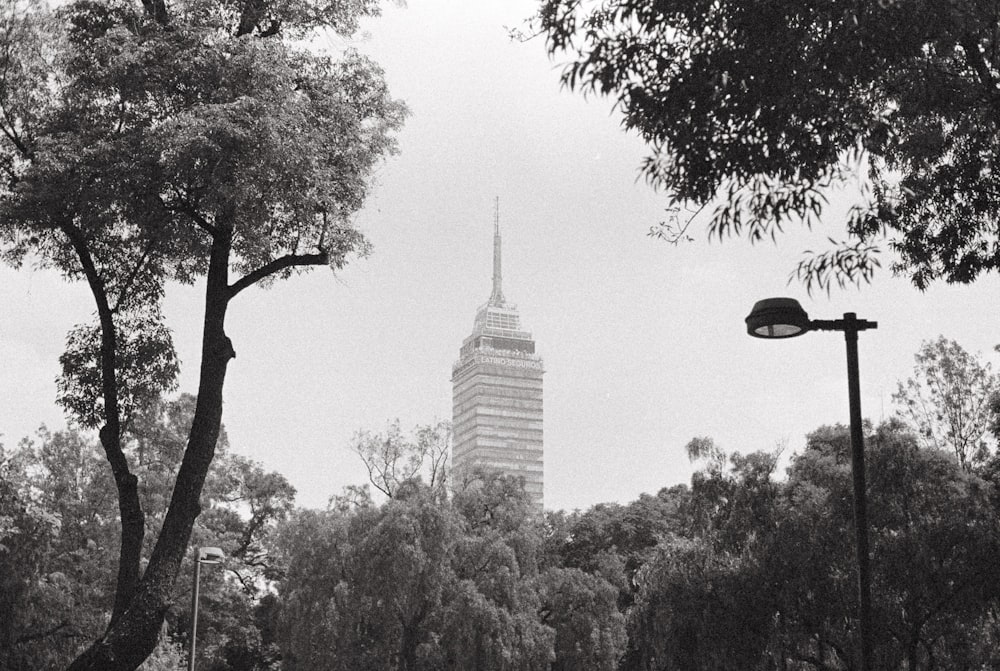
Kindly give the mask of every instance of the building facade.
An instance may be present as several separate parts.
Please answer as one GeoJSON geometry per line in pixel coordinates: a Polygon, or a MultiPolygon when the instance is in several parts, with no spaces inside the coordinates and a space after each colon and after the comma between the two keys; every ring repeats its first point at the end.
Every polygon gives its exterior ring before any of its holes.
{"type": "Polygon", "coordinates": [[[453,481],[459,487],[474,467],[496,469],[508,475],[523,479],[525,489],[540,512],[543,504],[543,362],[536,352],[531,333],[522,329],[516,306],[504,300],[501,283],[501,242],[498,216],[495,220],[492,294],[489,300],[478,309],[471,335],[464,340],[452,372],[453,394],[453,448],[452,457],[453,481]]]}

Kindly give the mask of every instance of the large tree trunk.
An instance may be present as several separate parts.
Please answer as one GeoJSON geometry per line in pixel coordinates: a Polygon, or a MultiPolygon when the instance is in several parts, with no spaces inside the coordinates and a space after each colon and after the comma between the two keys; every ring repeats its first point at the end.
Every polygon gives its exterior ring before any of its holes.
{"type": "Polygon", "coordinates": [[[213,244],[207,280],[200,381],[196,407],[187,447],[177,476],[169,507],[147,567],[123,612],[112,620],[103,636],[84,651],[69,667],[70,671],[134,671],[155,648],[167,608],[171,605],[171,593],[179,572],[195,520],[200,513],[200,495],[213,457],[222,421],[223,389],[228,362],[235,354],[224,329],[225,317],[231,293],[228,283],[228,267],[230,251],[230,233],[217,233],[213,244]]]}

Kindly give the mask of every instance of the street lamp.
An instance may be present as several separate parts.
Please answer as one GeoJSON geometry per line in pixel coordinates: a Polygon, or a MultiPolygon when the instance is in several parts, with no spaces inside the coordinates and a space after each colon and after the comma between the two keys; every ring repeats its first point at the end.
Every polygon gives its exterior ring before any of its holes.
{"type": "Polygon", "coordinates": [[[196,547],[193,575],[192,604],[192,621],[189,645],[188,671],[195,671],[195,656],[199,593],[200,571],[201,564],[220,564],[224,558],[224,554],[220,548],[214,547],[196,547]]]}
{"type": "Polygon", "coordinates": [[[795,337],[812,330],[841,331],[845,334],[847,357],[854,509],[858,579],[858,610],[860,641],[860,671],[870,671],[873,648],[872,644],[869,551],[863,433],[860,400],[857,341],[859,331],[877,328],[877,323],[858,319],[855,313],[845,313],[840,320],[810,320],[806,312],[794,298],[771,298],[756,302],[746,320],[748,335],[761,338],[774,339],[795,337]]]}

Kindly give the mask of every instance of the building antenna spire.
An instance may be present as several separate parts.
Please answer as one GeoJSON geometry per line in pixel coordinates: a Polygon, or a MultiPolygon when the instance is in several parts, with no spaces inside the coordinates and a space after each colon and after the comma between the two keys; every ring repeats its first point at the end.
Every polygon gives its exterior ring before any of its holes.
{"type": "Polygon", "coordinates": [[[489,303],[493,305],[503,305],[505,301],[502,290],[501,255],[501,242],[499,222],[499,196],[495,197],[494,220],[494,237],[492,291],[489,303]]]}

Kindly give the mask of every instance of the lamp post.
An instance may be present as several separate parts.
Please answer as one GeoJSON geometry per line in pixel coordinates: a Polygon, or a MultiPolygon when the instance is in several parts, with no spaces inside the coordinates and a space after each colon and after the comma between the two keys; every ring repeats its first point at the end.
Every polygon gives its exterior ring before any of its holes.
{"type": "Polygon", "coordinates": [[[189,646],[188,671],[195,671],[195,658],[198,612],[200,573],[200,564],[219,564],[224,558],[224,554],[220,548],[214,547],[196,547],[193,574],[192,603],[192,625],[189,646]]]}
{"type": "Polygon", "coordinates": [[[746,320],[748,334],[758,338],[775,339],[795,337],[812,330],[843,331],[846,340],[852,460],[852,470],[858,582],[858,611],[860,642],[859,649],[861,671],[870,671],[872,662],[871,599],[865,465],[859,382],[857,339],[859,331],[877,328],[877,322],[858,319],[855,313],[845,313],[840,320],[811,320],[797,301],[790,298],[771,298],[756,302],[746,320]]]}

